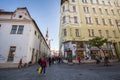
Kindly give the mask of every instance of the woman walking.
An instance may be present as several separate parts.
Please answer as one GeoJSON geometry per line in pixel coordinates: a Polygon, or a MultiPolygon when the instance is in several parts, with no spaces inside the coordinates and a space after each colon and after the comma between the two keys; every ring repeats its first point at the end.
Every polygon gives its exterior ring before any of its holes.
{"type": "Polygon", "coordinates": [[[41,64],[42,68],[42,74],[44,74],[45,76],[46,72],[47,62],[45,58],[46,57],[42,58],[41,64]]]}

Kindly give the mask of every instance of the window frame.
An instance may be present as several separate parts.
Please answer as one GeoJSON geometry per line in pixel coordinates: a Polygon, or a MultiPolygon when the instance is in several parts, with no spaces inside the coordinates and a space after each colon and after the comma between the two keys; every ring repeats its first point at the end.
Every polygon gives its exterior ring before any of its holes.
{"type": "Polygon", "coordinates": [[[25,25],[19,25],[17,32],[17,34],[23,34],[24,26],[25,25]]]}
{"type": "Polygon", "coordinates": [[[64,33],[64,37],[67,36],[67,30],[65,29],[63,29],[64,33]]]}
{"type": "Polygon", "coordinates": [[[102,34],[102,30],[98,30],[100,38],[101,37],[104,36],[102,34]]]}
{"type": "Polygon", "coordinates": [[[73,12],[76,12],[76,6],[73,6],[73,12]]]}
{"type": "Polygon", "coordinates": [[[11,31],[10,34],[16,34],[17,32],[18,25],[12,25],[11,31]]]}
{"type": "Polygon", "coordinates": [[[66,16],[63,16],[63,24],[66,23],[66,16]]]}
{"type": "Polygon", "coordinates": [[[74,16],[74,23],[78,23],[78,19],[77,16],[74,16]]]}
{"type": "Polygon", "coordinates": [[[79,29],[75,29],[76,38],[77,37],[79,37],[79,29]]]}

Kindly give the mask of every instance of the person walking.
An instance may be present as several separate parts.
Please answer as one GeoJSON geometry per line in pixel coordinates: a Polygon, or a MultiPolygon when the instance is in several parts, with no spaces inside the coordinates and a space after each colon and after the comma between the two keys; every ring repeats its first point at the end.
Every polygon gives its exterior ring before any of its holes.
{"type": "Polygon", "coordinates": [[[44,74],[45,76],[46,72],[47,62],[45,58],[46,57],[43,57],[41,62],[42,70],[42,74],[44,74]]]}
{"type": "Polygon", "coordinates": [[[18,68],[22,68],[22,58],[21,58],[18,65],[18,68]]]}
{"type": "Polygon", "coordinates": [[[41,58],[39,58],[38,63],[41,67],[42,66],[42,62],[41,58]]]}
{"type": "Polygon", "coordinates": [[[96,64],[99,64],[100,63],[100,59],[99,56],[96,56],[95,59],[96,60],[96,64]]]}
{"type": "Polygon", "coordinates": [[[51,57],[48,58],[49,66],[51,66],[51,63],[52,61],[51,57]]]}
{"type": "Polygon", "coordinates": [[[108,61],[108,56],[105,56],[104,59],[104,66],[108,66],[109,60],[108,61]]]}
{"type": "Polygon", "coordinates": [[[80,55],[77,59],[80,65],[81,61],[80,55]]]}

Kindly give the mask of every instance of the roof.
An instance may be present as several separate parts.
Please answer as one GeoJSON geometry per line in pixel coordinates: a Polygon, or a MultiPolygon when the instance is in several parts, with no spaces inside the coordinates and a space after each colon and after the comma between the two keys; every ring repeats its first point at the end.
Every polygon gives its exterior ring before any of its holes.
{"type": "Polygon", "coordinates": [[[13,14],[15,12],[8,12],[0,11],[0,14],[5,14],[5,15],[9,14],[13,14]]]}

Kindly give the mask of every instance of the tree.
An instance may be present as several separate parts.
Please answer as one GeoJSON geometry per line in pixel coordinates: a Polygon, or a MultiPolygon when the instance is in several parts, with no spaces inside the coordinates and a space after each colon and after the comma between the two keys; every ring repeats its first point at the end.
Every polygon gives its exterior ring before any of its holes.
{"type": "Polygon", "coordinates": [[[94,38],[89,40],[89,44],[92,48],[92,46],[99,48],[103,53],[104,55],[105,57],[105,55],[101,47],[102,45],[108,41],[108,40],[101,37],[96,37],[94,38]]]}

